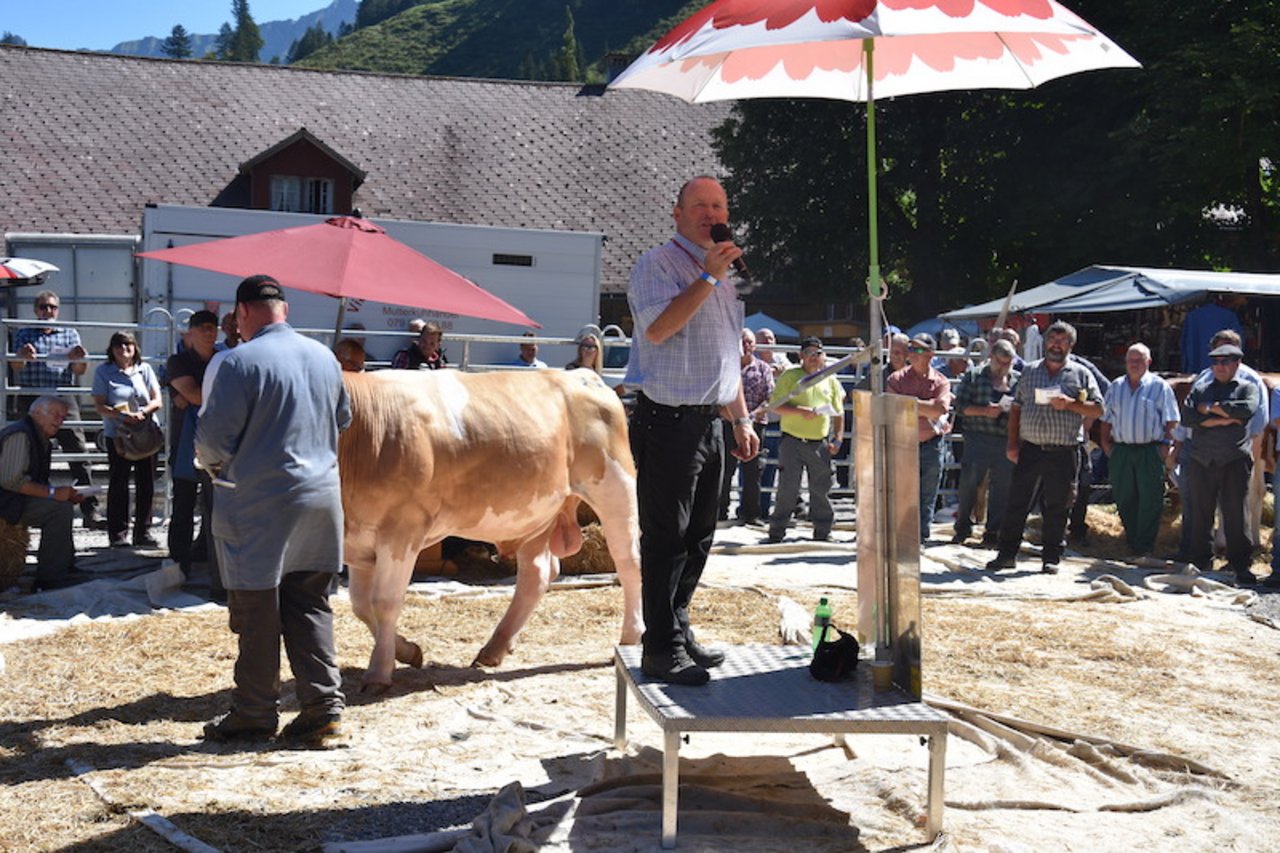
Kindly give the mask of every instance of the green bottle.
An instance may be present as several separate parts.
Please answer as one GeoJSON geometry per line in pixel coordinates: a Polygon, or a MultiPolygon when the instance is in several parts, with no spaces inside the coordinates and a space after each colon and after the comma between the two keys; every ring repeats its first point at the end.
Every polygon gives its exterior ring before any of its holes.
{"type": "Polygon", "coordinates": [[[813,627],[812,647],[815,652],[821,643],[826,641],[832,618],[832,609],[826,597],[821,597],[815,611],[813,627]]]}

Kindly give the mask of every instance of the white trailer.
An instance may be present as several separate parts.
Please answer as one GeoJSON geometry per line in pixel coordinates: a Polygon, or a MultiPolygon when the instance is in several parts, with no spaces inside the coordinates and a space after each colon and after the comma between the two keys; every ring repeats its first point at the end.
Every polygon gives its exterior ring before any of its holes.
{"type": "MultiPolygon", "coordinates": [[[[374,219],[388,234],[467,278],[525,312],[543,327],[535,332],[539,337],[571,338],[585,325],[598,322],[602,233],[505,228],[385,219],[374,219]]],[[[326,216],[253,210],[149,204],[144,212],[141,252],[321,222],[326,216]]],[[[414,318],[434,320],[445,330],[445,352],[454,364],[461,359],[460,345],[449,346],[450,334],[519,335],[527,330],[513,325],[394,305],[348,300],[343,326],[354,335],[365,336],[370,359],[384,361],[409,341],[407,327],[414,318]]],[[[157,305],[179,316],[204,308],[224,313],[233,307],[236,281],[230,276],[148,259],[140,259],[140,317],[157,305]]],[[[289,291],[290,323],[300,329],[334,330],[339,302],[327,296],[289,291]]],[[[506,364],[519,354],[515,343],[477,342],[470,344],[469,360],[479,364],[506,364]]],[[[575,358],[574,347],[567,345],[542,345],[540,355],[550,366],[559,367],[575,358]]]]}

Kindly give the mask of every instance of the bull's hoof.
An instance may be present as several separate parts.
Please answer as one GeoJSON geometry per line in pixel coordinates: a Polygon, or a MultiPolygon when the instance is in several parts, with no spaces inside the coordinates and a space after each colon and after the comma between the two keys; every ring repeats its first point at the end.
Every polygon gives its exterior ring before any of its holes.
{"type": "Polygon", "coordinates": [[[366,681],[361,684],[360,691],[361,695],[374,696],[380,696],[384,695],[390,690],[391,686],[390,682],[382,682],[366,681]]]}
{"type": "Polygon", "coordinates": [[[471,668],[492,667],[496,667],[501,665],[507,653],[499,648],[485,646],[477,655],[471,664],[471,668]]]}
{"type": "Polygon", "coordinates": [[[423,668],[424,662],[424,656],[421,648],[418,644],[406,643],[404,648],[397,644],[396,660],[413,668],[418,669],[423,668]]]}

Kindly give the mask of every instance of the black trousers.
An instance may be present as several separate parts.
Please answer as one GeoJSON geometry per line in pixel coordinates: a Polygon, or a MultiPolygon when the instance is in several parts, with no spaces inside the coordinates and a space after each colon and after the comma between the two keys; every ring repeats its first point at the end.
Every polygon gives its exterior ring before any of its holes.
{"type": "Polygon", "coordinates": [[[147,533],[150,526],[154,493],[155,455],[137,461],[125,459],[116,452],[113,440],[107,439],[109,474],[107,509],[107,524],[109,536],[114,540],[125,536],[129,520],[129,482],[131,475],[134,481],[135,501],[133,534],[135,539],[147,533]]]}
{"type": "Polygon", "coordinates": [[[641,537],[642,609],[646,627],[642,642],[645,655],[668,655],[690,636],[688,607],[706,563],[713,539],[724,463],[723,435],[717,414],[657,405],[642,397],[638,400],[632,424],[631,445],[637,468],[637,492],[641,537]]]}
{"type": "Polygon", "coordinates": [[[1184,508],[1190,527],[1188,557],[1193,564],[1202,570],[1211,569],[1213,554],[1212,535],[1216,508],[1221,507],[1227,558],[1231,569],[1238,572],[1248,571],[1254,546],[1248,526],[1245,522],[1247,495],[1252,472],[1253,459],[1242,456],[1231,461],[1207,464],[1185,457],[1187,491],[1195,495],[1195,500],[1184,508]]]}
{"type": "Polygon", "coordinates": [[[280,674],[280,646],[282,638],[296,684],[295,689],[301,711],[310,714],[341,712],[346,701],[341,689],[341,676],[336,661],[332,611],[328,600],[338,575],[328,572],[293,572],[285,574],[278,587],[265,590],[228,590],[228,605],[231,631],[238,636],[238,655],[234,669],[233,708],[250,720],[274,727],[278,717],[280,674]]]}
{"type": "MultiPolygon", "coordinates": [[[[762,465],[761,456],[758,455],[748,462],[742,463],[730,453],[736,448],[736,441],[733,437],[733,426],[732,422],[721,420],[725,451],[724,455],[725,464],[719,503],[719,516],[727,518],[734,474],[741,470],[741,488],[738,518],[745,521],[757,521],[762,518],[761,497],[761,481],[762,465]]],[[[761,423],[753,423],[753,428],[762,446],[765,425],[761,423]]]]}
{"type": "Polygon", "coordinates": [[[1023,442],[1011,477],[1008,508],[1000,527],[998,557],[1011,559],[1017,553],[1036,490],[1037,481],[1041,483],[1040,495],[1042,519],[1042,559],[1044,563],[1057,562],[1062,555],[1068,513],[1074,499],[1079,459],[1076,446],[1052,447],[1023,442]]]}

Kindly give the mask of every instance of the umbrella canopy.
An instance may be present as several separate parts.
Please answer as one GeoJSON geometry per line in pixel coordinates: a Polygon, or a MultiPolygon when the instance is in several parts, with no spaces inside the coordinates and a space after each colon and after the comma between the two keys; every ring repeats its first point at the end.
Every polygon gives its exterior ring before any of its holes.
{"type": "Polygon", "coordinates": [[[778,320],[763,312],[759,311],[744,318],[744,327],[756,331],[762,328],[768,328],[774,332],[776,339],[798,339],[800,334],[798,330],[778,320]]]}
{"type": "Polygon", "coordinates": [[[1027,89],[1054,78],[1086,70],[1107,67],[1139,67],[1136,61],[1086,22],[1052,0],[776,0],[765,5],[755,0],[718,0],[690,17],[663,37],[610,85],[616,88],[641,88],[667,92],[690,102],[763,97],[816,97],[855,101],[917,93],[988,88],[1027,89]],[[867,41],[874,42],[875,70],[869,75],[867,41]]]}
{"type": "Polygon", "coordinates": [[[351,298],[427,309],[530,327],[541,327],[519,309],[479,287],[475,283],[387,235],[380,226],[358,217],[340,216],[315,224],[216,240],[185,246],[139,253],[141,257],[205,269],[241,277],[262,273],[273,275],[284,287],[346,299],[351,298]]]}
{"type": "Polygon", "coordinates": [[[33,259],[21,258],[0,258],[0,285],[21,284],[42,284],[50,274],[59,271],[59,267],[49,263],[33,259]]]}

